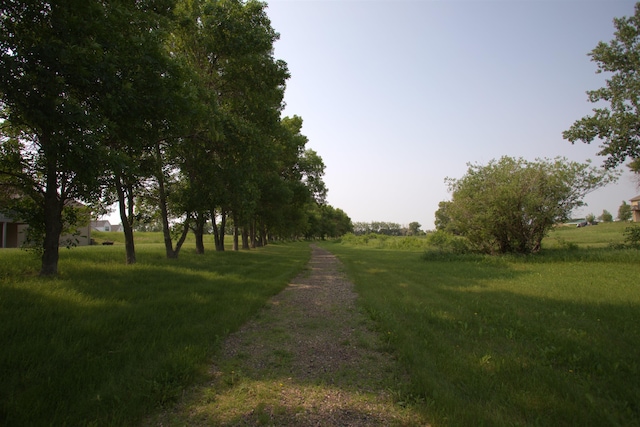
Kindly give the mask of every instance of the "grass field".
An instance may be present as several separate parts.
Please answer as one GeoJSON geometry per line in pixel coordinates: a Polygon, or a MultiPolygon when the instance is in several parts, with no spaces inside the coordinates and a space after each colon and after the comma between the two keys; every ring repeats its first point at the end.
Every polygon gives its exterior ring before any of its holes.
{"type": "MultiPolygon", "coordinates": [[[[302,269],[309,257],[308,244],[271,245],[255,251],[215,253],[210,247],[205,255],[195,255],[192,247],[185,247],[177,260],[166,260],[162,244],[146,243],[138,244],[138,265],[124,266],[124,247],[117,243],[113,246],[96,246],[61,250],[60,278],[44,279],[37,276],[39,264],[33,255],[19,250],[0,250],[0,426],[66,425],[71,426],[133,425],[144,415],[176,400],[186,386],[195,382],[210,363],[220,339],[239,327],[261,307],[269,297],[277,293],[302,269]]],[[[157,236],[141,234],[144,240],[155,241],[157,236]]]]}
{"type": "MultiPolygon", "coordinates": [[[[360,304],[375,322],[389,352],[394,354],[412,379],[409,389],[392,390],[398,401],[417,406],[435,426],[496,426],[531,425],[640,426],[640,250],[608,248],[611,243],[622,243],[625,224],[603,224],[596,227],[556,229],[543,243],[543,253],[533,256],[444,255],[425,250],[425,238],[347,238],[341,243],[322,243],[341,258],[360,295],[360,304]]],[[[197,383],[214,356],[220,340],[251,317],[303,267],[309,256],[308,243],[273,245],[255,251],[215,253],[209,246],[206,255],[197,256],[188,242],[177,260],[166,260],[160,234],[138,234],[138,265],[124,266],[124,247],[116,235],[95,233],[94,239],[115,240],[115,245],[62,249],[59,279],[38,278],[39,261],[27,252],[9,249],[0,252],[0,426],[49,425],[135,425],[147,415],[174,403],[188,385],[197,383]]]]}
{"type": "Polygon", "coordinates": [[[529,425],[631,426],[640,425],[640,266],[640,251],[631,249],[617,250],[607,248],[610,243],[621,242],[624,224],[605,224],[595,227],[558,229],[543,244],[543,253],[527,257],[493,257],[473,255],[427,256],[422,250],[388,250],[378,244],[328,243],[323,245],[340,257],[357,288],[363,307],[377,323],[380,333],[387,337],[388,349],[397,356],[412,378],[412,388],[401,398],[422,407],[435,426],[496,426],[529,425]]]}

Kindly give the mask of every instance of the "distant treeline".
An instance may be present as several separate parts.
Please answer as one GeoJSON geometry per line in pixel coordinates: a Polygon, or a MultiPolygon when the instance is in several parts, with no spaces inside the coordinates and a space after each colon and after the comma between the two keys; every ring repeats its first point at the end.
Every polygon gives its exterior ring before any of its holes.
{"type": "Polygon", "coordinates": [[[371,222],[353,222],[353,233],[356,235],[371,234],[371,233],[394,236],[424,235],[424,231],[420,230],[421,225],[417,222],[412,222],[407,226],[403,226],[397,223],[377,221],[371,222]]]}

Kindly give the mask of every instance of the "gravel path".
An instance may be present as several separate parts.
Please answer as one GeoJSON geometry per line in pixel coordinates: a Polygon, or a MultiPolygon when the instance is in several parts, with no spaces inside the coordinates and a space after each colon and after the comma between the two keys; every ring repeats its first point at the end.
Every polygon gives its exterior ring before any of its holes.
{"type": "Polygon", "coordinates": [[[312,257],[306,270],[282,292],[274,297],[259,315],[226,340],[221,353],[211,371],[212,381],[193,392],[173,411],[152,422],[153,425],[185,425],[255,426],[260,425],[295,426],[383,426],[392,425],[423,426],[428,425],[420,416],[404,406],[392,392],[404,380],[390,355],[384,352],[384,344],[372,329],[370,322],[356,307],[356,295],[351,284],[342,272],[339,260],[329,252],[313,245],[312,257]]]}

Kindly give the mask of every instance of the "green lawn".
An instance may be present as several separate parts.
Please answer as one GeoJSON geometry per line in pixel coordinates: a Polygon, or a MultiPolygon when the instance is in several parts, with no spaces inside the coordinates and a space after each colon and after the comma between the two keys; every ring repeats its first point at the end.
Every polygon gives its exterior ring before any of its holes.
{"type": "MultiPolygon", "coordinates": [[[[322,243],[341,258],[360,295],[361,306],[374,319],[387,347],[405,368],[413,381],[407,390],[390,390],[399,400],[422,409],[435,426],[578,425],[585,426],[640,425],[640,281],[640,250],[609,249],[609,243],[621,243],[625,224],[603,224],[596,227],[556,229],[544,242],[541,255],[492,257],[476,255],[439,256],[436,252],[424,252],[424,239],[353,239],[348,243],[322,243]]],[[[177,260],[166,260],[160,243],[138,244],[138,265],[124,266],[124,246],[113,238],[115,245],[62,249],[59,279],[38,278],[39,261],[27,252],[8,249],[0,253],[0,425],[135,425],[147,414],[174,402],[188,385],[196,383],[213,359],[220,340],[247,320],[302,269],[310,254],[307,243],[272,245],[254,251],[214,253],[209,246],[206,255],[196,256],[189,242],[177,260]]],[[[158,242],[156,235],[138,235],[147,242],[158,242]]]]}
{"type": "Polygon", "coordinates": [[[195,382],[211,361],[220,339],[239,327],[261,307],[269,297],[277,293],[302,269],[309,257],[308,244],[273,245],[251,251],[217,253],[209,249],[205,255],[195,255],[193,247],[185,247],[177,260],[165,260],[163,246],[158,244],[138,244],[138,265],[125,266],[123,245],[86,247],[61,250],[60,278],[44,279],[37,276],[39,262],[30,254],[20,250],[4,249],[0,253],[0,426],[66,425],[71,426],[94,425],[133,425],[147,413],[176,400],[186,386],[195,382]]]}
{"type": "Polygon", "coordinates": [[[600,223],[595,226],[591,226],[580,228],[573,226],[561,226],[552,231],[543,243],[544,247],[556,247],[565,242],[570,242],[578,245],[583,248],[591,248],[606,247],[611,243],[620,243],[624,240],[623,233],[625,228],[633,225],[633,223],[623,222],[614,222],[612,223],[600,223]]]}
{"type": "Polygon", "coordinates": [[[421,407],[436,426],[578,425],[583,426],[640,425],[640,258],[640,251],[607,249],[608,241],[621,242],[624,224],[606,224],[595,227],[563,229],[553,233],[545,242],[543,253],[530,257],[461,255],[448,257],[428,256],[422,251],[379,249],[363,245],[328,243],[323,245],[340,257],[357,288],[362,306],[377,323],[380,333],[387,337],[388,349],[395,354],[410,374],[412,385],[403,398],[421,407]]]}

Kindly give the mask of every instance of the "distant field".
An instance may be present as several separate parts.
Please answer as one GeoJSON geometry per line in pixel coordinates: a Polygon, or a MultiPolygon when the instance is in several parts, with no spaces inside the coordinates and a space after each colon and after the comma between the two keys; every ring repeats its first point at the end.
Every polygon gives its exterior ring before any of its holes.
{"type": "Polygon", "coordinates": [[[597,225],[578,228],[574,226],[562,226],[555,228],[543,242],[543,247],[559,247],[563,245],[563,242],[569,242],[577,244],[583,248],[591,248],[606,247],[611,243],[622,243],[624,239],[622,234],[625,228],[633,225],[633,223],[623,222],[613,222],[611,223],[600,223],[597,225]]]}
{"type": "MultiPolygon", "coordinates": [[[[120,244],[124,245],[124,233],[120,232],[103,232],[95,230],[91,232],[91,236],[97,244],[101,244],[105,241],[114,242],[114,244],[120,244]]],[[[135,244],[148,244],[152,243],[163,244],[164,242],[163,232],[134,232],[134,238],[135,244]]],[[[185,242],[185,246],[190,247],[188,246],[194,247],[195,243],[193,243],[195,240],[193,234],[189,233],[185,242]]],[[[209,235],[204,238],[209,240],[209,243],[213,242],[213,236],[209,235]]],[[[226,236],[226,240],[232,241],[231,240],[230,236],[226,236]]]]}
{"type": "MultiPolygon", "coordinates": [[[[617,250],[607,248],[610,242],[622,242],[622,231],[627,224],[614,223],[582,228],[564,228],[553,231],[543,244],[544,251],[539,255],[495,257],[476,255],[427,256],[422,249],[392,250],[360,243],[324,243],[325,247],[339,256],[356,285],[362,308],[376,321],[380,333],[386,337],[389,351],[397,356],[412,380],[412,388],[400,392],[399,399],[419,406],[436,426],[502,426],[523,425],[640,426],[640,303],[640,251],[631,249],[617,250]]],[[[403,247],[401,243],[389,241],[386,246],[403,247]]]]}
{"type": "Polygon", "coordinates": [[[307,243],[270,245],[259,250],[217,253],[209,248],[205,255],[195,255],[192,245],[184,248],[178,260],[166,260],[162,244],[143,242],[155,240],[155,236],[138,233],[138,265],[125,266],[123,245],[80,247],[69,250],[61,249],[60,278],[44,279],[37,276],[39,262],[32,254],[16,249],[0,249],[0,426],[86,426],[133,425],[147,413],[175,401],[186,387],[195,382],[211,361],[219,341],[246,321],[273,295],[277,293],[304,267],[310,253],[307,243]]]}

